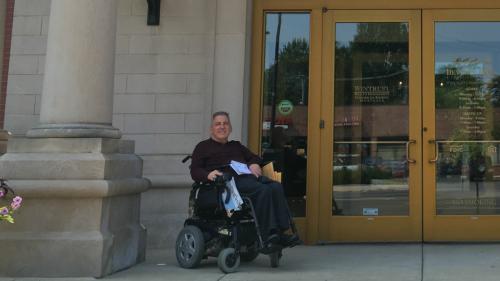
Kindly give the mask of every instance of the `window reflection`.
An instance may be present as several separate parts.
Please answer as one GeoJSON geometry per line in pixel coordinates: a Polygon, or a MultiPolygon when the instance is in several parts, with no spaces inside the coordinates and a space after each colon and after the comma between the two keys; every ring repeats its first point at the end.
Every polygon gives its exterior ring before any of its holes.
{"type": "Polygon", "coordinates": [[[307,163],[307,131],[309,64],[309,13],[266,13],[265,36],[264,83],[263,94],[262,155],[265,161],[273,161],[275,169],[282,172],[282,181],[291,210],[294,216],[305,216],[305,206],[307,163]]]}
{"type": "Polygon", "coordinates": [[[439,154],[436,170],[436,182],[437,214],[445,215],[472,214],[500,214],[500,194],[497,190],[500,186],[500,166],[498,154],[500,135],[500,22],[438,22],[435,27],[435,83],[436,129],[437,147],[439,154]]]}
{"type": "Polygon", "coordinates": [[[408,168],[406,160],[406,143],[408,139],[408,85],[409,81],[408,64],[408,23],[336,23],[334,95],[334,120],[333,199],[332,215],[408,215],[408,168]]]}

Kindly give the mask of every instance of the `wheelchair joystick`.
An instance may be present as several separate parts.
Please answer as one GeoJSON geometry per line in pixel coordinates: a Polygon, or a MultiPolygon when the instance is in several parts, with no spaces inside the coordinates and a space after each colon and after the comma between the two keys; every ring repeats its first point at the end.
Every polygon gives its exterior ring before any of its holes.
{"type": "Polygon", "coordinates": [[[216,176],[215,181],[215,183],[219,185],[220,184],[224,184],[232,179],[232,175],[228,173],[223,173],[223,175],[221,176],[216,176]]]}

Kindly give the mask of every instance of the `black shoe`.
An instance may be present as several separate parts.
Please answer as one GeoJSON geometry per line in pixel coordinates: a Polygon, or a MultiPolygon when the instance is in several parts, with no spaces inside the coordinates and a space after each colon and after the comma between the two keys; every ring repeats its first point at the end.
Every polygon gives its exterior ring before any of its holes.
{"type": "Polygon", "coordinates": [[[263,243],[263,248],[259,251],[263,254],[268,254],[273,253],[277,251],[281,250],[282,247],[280,243],[280,237],[276,234],[271,234],[263,243]]]}
{"type": "Polygon", "coordinates": [[[297,234],[281,234],[280,237],[280,244],[284,247],[290,247],[290,248],[298,245],[303,244],[303,240],[302,242],[297,234]]]}
{"type": "Polygon", "coordinates": [[[271,236],[270,234],[264,243],[265,244],[272,243],[276,244],[280,242],[280,236],[277,234],[271,234],[271,236]]]}

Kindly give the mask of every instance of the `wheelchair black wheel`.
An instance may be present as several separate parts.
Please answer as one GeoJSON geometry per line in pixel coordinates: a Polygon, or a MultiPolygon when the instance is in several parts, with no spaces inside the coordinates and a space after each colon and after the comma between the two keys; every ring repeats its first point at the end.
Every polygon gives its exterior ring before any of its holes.
{"type": "Polygon", "coordinates": [[[219,253],[217,262],[219,267],[222,272],[227,273],[232,273],[236,271],[240,264],[240,256],[236,254],[236,252],[234,248],[225,248],[219,253]]]}
{"type": "Polygon", "coordinates": [[[276,268],[279,267],[280,261],[280,259],[282,255],[281,250],[279,251],[274,252],[270,254],[269,253],[270,263],[270,264],[272,268],[276,268]]]}
{"type": "Polygon", "coordinates": [[[205,250],[205,244],[204,237],[202,232],[197,226],[190,225],[183,228],[179,234],[176,241],[176,257],[179,265],[184,268],[192,268],[197,267],[200,263],[203,257],[205,250]]]}

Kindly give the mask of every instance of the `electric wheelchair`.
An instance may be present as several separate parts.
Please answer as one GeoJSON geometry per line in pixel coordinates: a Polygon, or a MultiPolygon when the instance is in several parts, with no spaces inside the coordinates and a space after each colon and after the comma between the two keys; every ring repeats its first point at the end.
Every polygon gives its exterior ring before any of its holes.
{"type": "MultiPolygon", "coordinates": [[[[222,193],[227,190],[226,182],[232,178],[228,173],[218,177],[213,183],[194,183],[189,197],[189,218],[185,220],[184,227],[177,236],[176,245],[176,257],[179,265],[184,268],[195,268],[200,264],[201,260],[210,257],[217,257],[218,268],[225,273],[235,272],[239,266],[241,261],[246,262],[254,261],[260,253],[269,255],[271,267],[278,267],[282,256],[283,246],[277,244],[269,245],[264,241],[260,232],[253,205],[249,197],[242,196],[243,203],[239,211],[229,212],[225,210],[222,193]]],[[[291,229],[293,233],[297,232],[296,228],[292,221],[291,229]]],[[[183,161],[187,161],[187,156],[183,161]]]]}

